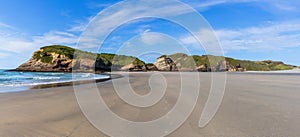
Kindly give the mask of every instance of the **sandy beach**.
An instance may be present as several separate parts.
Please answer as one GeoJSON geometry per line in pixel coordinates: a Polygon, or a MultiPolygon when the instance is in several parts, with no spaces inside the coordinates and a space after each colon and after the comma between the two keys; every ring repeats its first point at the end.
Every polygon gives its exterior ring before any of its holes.
{"type": "MultiPolygon", "coordinates": [[[[178,129],[169,135],[171,137],[180,137],[223,136],[227,137],[238,136],[300,136],[299,126],[300,124],[300,83],[300,75],[286,74],[270,74],[238,73],[227,73],[227,83],[224,98],[219,110],[212,121],[206,127],[202,128],[198,128],[198,121],[209,93],[211,79],[210,78],[210,73],[200,73],[201,86],[198,101],[194,111],[185,123],[178,129]]],[[[0,93],[0,136],[66,136],[70,137],[93,136],[97,136],[101,137],[106,135],[94,127],[85,117],[80,109],[72,86],[38,89],[34,89],[27,91],[11,93],[0,93]]],[[[102,82],[96,83],[103,98],[111,110],[120,116],[129,120],[141,122],[157,119],[166,113],[174,106],[180,91],[180,78],[177,73],[172,73],[164,72],[163,75],[168,83],[167,91],[162,99],[155,106],[148,108],[139,108],[128,105],[117,96],[111,81],[102,82]]],[[[153,72],[145,73],[130,73],[130,82],[133,89],[139,94],[147,94],[150,90],[146,83],[153,72]]],[[[77,85],[84,92],[90,89],[90,84],[77,85]]],[[[185,75],[193,75],[193,72],[189,73],[185,73],[185,75]]],[[[115,79],[121,82],[124,78],[115,79]]]]}

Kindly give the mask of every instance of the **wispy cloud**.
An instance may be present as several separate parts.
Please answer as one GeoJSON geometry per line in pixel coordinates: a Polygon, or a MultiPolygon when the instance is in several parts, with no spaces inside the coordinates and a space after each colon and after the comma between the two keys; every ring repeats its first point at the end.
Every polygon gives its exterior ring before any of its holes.
{"type": "Polygon", "coordinates": [[[0,54],[1,62],[5,61],[7,58],[12,59],[14,59],[10,61],[15,63],[12,64],[18,65],[27,59],[32,53],[34,51],[38,49],[43,46],[55,44],[60,44],[64,45],[75,46],[77,42],[78,38],[78,36],[69,32],[63,31],[50,31],[45,33],[41,35],[34,35],[34,36],[22,33],[12,26],[1,23],[0,26],[0,54]]]}
{"type": "Polygon", "coordinates": [[[72,45],[76,44],[78,37],[73,34],[66,32],[55,31],[51,31],[39,36],[29,36],[29,38],[17,37],[13,36],[5,37],[0,37],[0,50],[5,51],[7,51],[15,53],[23,53],[27,51],[30,51],[35,50],[42,46],[54,44],[61,44],[72,45]]]}
{"type": "Polygon", "coordinates": [[[300,1],[296,0],[203,0],[199,1],[195,0],[183,0],[183,2],[185,2],[191,5],[191,6],[200,10],[206,10],[212,7],[224,4],[228,4],[247,3],[252,3],[254,7],[255,6],[262,8],[268,11],[272,12],[276,11],[277,12],[284,11],[284,12],[288,11],[293,12],[299,12],[300,1]]]}
{"type": "MultiPolygon", "coordinates": [[[[300,47],[300,21],[290,21],[287,22],[274,23],[262,26],[254,27],[239,29],[225,29],[215,30],[215,33],[219,39],[221,45],[225,51],[242,50],[252,51],[257,52],[263,52],[267,50],[282,50],[286,48],[296,47],[300,47]]],[[[196,40],[191,36],[185,36],[180,39],[188,45],[193,45],[198,44],[196,40]]],[[[206,34],[201,34],[204,35],[206,34]]]]}
{"type": "Polygon", "coordinates": [[[0,27],[1,29],[5,28],[10,29],[16,29],[14,27],[1,22],[0,23],[0,27]]]}
{"type": "Polygon", "coordinates": [[[165,37],[161,37],[163,36],[156,33],[143,33],[145,34],[141,35],[140,40],[143,44],[150,45],[155,45],[164,43],[169,39],[165,40],[167,39],[165,37]]]}
{"type": "Polygon", "coordinates": [[[98,15],[97,17],[93,19],[93,23],[89,24],[89,28],[84,32],[82,37],[81,42],[80,48],[84,48],[86,50],[94,50],[102,43],[97,43],[103,40],[109,33],[121,25],[125,24],[135,19],[147,17],[147,16],[152,17],[174,17],[186,13],[194,11],[185,6],[179,5],[168,1],[164,1],[156,0],[157,2],[150,1],[146,0],[136,1],[137,2],[128,1],[127,3],[123,3],[117,7],[113,7],[106,9],[103,13],[98,15]],[[95,36],[99,36],[96,39],[95,36]]]}
{"type": "Polygon", "coordinates": [[[90,2],[88,3],[87,4],[88,8],[93,9],[101,9],[106,8],[114,4],[116,4],[111,2],[101,3],[90,2]]]}
{"type": "Polygon", "coordinates": [[[202,1],[194,0],[182,0],[182,2],[188,3],[190,5],[195,8],[201,10],[199,11],[204,10],[205,10],[211,7],[223,4],[230,4],[241,3],[245,3],[256,2],[260,0],[200,0],[202,1]]]}
{"type": "Polygon", "coordinates": [[[298,0],[283,0],[285,1],[281,0],[264,0],[260,1],[264,4],[262,4],[265,9],[272,11],[274,11],[274,9],[278,11],[278,10],[281,11],[298,12],[300,12],[299,8],[300,4],[300,1],[298,0]]]}
{"type": "Polygon", "coordinates": [[[0,59],[3,58],[5,58],[9,56],[11,54],[8,54],[4,52],[1,52],[0,50],[0,59]]]}

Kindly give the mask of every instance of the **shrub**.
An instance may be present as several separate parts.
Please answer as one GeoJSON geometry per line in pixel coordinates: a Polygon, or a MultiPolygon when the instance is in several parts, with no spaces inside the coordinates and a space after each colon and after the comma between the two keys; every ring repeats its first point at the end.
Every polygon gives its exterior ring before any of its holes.
{"type": "Polygon", "coordinates": [[[53,57],[49,56],[45,56],[41,58],[41,62],[50,64],[51,62],[52,64],[53,57]]]}

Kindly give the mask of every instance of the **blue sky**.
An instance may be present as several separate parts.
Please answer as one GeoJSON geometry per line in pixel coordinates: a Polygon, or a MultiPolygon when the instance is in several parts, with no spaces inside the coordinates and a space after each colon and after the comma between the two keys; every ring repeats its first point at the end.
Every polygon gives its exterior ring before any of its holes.
{"type": "MultiPolygon", "coordinates": [[[[300,8],[300,0],[199,0],[180,0],[194,8],[209,22],[218,38],[226,56],[242,59],[253,60],[265,60],[267,59],[283,61],[290,64],[300,65],[300,61],[298,58],[300,51],[300,8]]],[[[0,68],[14,68],[30,58],[32,52],[45,45],[58,44],[71,46],[75,46],[81,34],[91,19],[104,9],[121,1],[105,0],[37,0],[11,0],[7,1],[3,0],[0,3],[0,68]]],[[[108,52],[112,53],[116,52],[120,45],[133,37],[141,34],[157,32],[169,35],[182,42],[188,45],[194,45],[195,43],[185,31],[177,25],[164,20],[154,19],[145,19],[141,20],[137,20],[132,23],[125,24],[115,30],[107,40],[102,47],[101,52],[108,52]]],[[[204,50],[193,49],[193,46],[188,47],[192,54],[205,54],[204,50]]],[[[145,61],[154,61],[150,59],[145,61]]]]}

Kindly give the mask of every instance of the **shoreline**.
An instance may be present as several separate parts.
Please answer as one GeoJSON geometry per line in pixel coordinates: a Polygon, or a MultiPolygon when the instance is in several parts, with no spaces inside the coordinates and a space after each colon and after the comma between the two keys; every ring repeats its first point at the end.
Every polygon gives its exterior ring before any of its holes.
{"type": "MultiPolygon", "coordinates": [[[[299,106],[300,94],[299,75],[288,75],[284,76],[278,75],[259,75],[231,73],[227,73],[227,82],[225,94],[221,105],[213,120],[205,128],[199,128],[198,125],[199,118],[211,88],[211,77],[209,73],[199,73],[200,82],[201,82],[199,98],[195,108],[193,112],[184,124],[171,134],[170,137],[177,136],[276,136],[300,136],[299,129],[297,128],[300,123],[300,110],[299,106]]],[[[98,130],[86,119],[79,106],[72,86],[63,86],[63,87],[36,89],[31,89],[25,92],[4,93],[0,94],[0,136],[70,136],[74,137],[79,136],[94,136],[105,137],[106,135],[98,130]]],[[[107,105],[113,112],[126,119],[134,121],[141,122],[157,119],[172,109],[178,98],[180,92],[181,82],[179,73],[171,73],[161,72],[165,77],[168,84],[165,95],[155,106],[148,108],[139,108],[131,106],[118,97],[115,91],[114,86],[112,81],[102,82],[96,83],[100,94],[107,105]]],[[[129,73],[131,86],[135,92],[145,95],[152,89],[146,84],[153,73],[129,73]]],[[[82,93],[89,93],[92,84],[88,84],[75,85],[80,88],[82,93]]],[[[122,83],[127,82],[125,77],[122,77],[114,79],[122,83]]],[[[188,77],[194,75],[193,73],[182,73],[188,77]]],[[[115,73],[121,75],[126,73],[115,73]]],[[[134,131],[137,129],[133,129],[129,131],[134,131]]]]}
{"type": "Polygon", "coordinates": [[[102,78],[104,79],[99,79],[87,80],[75,81],[55,83],[45,84],[36,85],[31,87],[30,89],[42,89],[49,88],[58,87],[71,86],[85,84],[96,82],[96,83],[101,82],[107,81],[112,79],[110,78],[102,78]]]}
{"type": "MultiPolygon", "coordinates": [[[[107,78],[101,78],[81,80],[75,80],[71,79],[70,81],[60,81],[54,82],[44,83],[33,85],[29,85],[15,86],[17,87],[12,86],[6,87],[2,87],[3,92],[2,90],[0,93],[0,94],[5,93],[6,93],[25,92],[34,89],[42,89],[59,87],[72,86],[84,84],[87,84],[95,82],[97,83],[99,82],[103,82],[108,81],[112,79],[121,78],[122,76],[123,75],[105,73],[95,73],[103,76],[107,76],[107,78]]],[[[63,73],[61,72],[51,72],[52,73],[63,73]]],[[[44,72],[47,73],[50,73],[48,72],[44,72]]],[[[41,73],[45,73],[43,72],[41,72],[41,73]]]]}
{"type": "MultiPolygon", "coordinates": [[[[102,73],[104,72],[97,72],[94,74],[101,74],[99,75],[109,76],[109,78],[92,79],[88,80],[82,80],[72,81],[62,82],[43,84],[33,85],[23,86],[17,87],[18,90],[12,90],[5,92],[0,92],[0,94],[3,93],[7,93],[22,92],[34,89],[42,89],[59,87],[72,86],[91,83],[96,82],[96,83],[103,82],[123,77],[122,73],[134,74],[153,73],[192,73],[207,74],[211,74],[211,73],[215,74],[222,73],[233,74],[252,75],[284,75],[289,76],[296,75],[300,75],[300,71],[298,70],[293,71],[293,70],[286,70],[284,71],[255,71],[235,72],[189,72],[181,71],[183,72],[167,71],[148,71],[144,72],[144,71],[131,72],[117,71],[112,72],[108,72],[102,73]]],[[[69,73],[67,72],[50,72],[53,73],[69,73]]],[[[90,72],[86,72],[84,73],[88,73],[90,72]]],[[[45,72],[40,72],[43,73],[45,72]]]]}
{"type": "Polygon", "coordinates": [[[72,86],[84,84],[87,84],[95,82],[97,83],[102,82],[108,81],[114,79],[120,78],[124,76],[116,74],[115,74],[100,74],[103,75],[109,76],[109,78],[96,79],[88,80],[84,80],[74,81],[66,82],[56,83],[44,84],[32,86],[30,89],[39,89],[52,88],[57,87],[72,86]]]}

